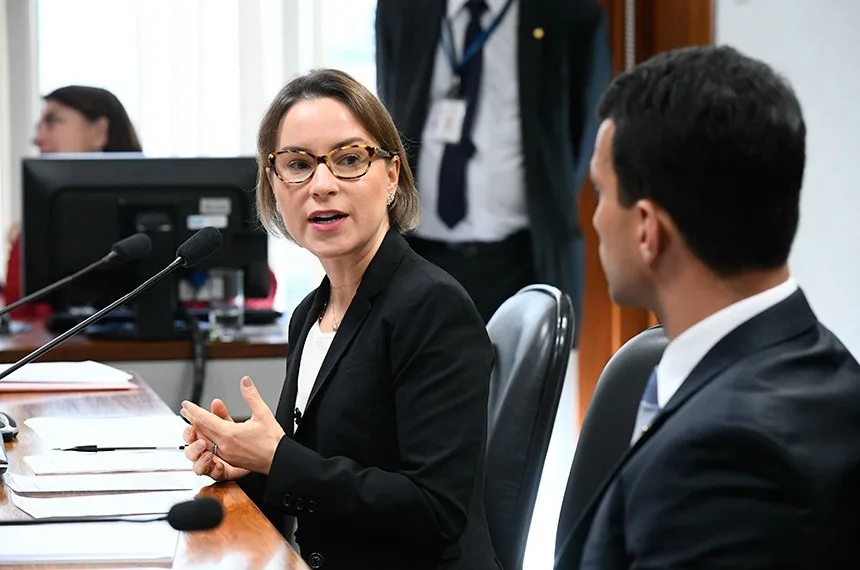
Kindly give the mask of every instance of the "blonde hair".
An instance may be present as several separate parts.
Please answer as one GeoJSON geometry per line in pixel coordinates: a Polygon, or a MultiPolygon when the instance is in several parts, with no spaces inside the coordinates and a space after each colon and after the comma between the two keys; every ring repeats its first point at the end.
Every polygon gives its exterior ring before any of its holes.
{"type": "Polygon", "coordinates": [[[318,69],[293,79],[284,86],[270,105],[260,125],[257,140],[259,171],[256,198],[259,219],[268,232],[295,241],[288,232],[279,213],[270,179],[267,175],[268,155],[274,151],[280,123],[285,114],[299,101],[326,98],[336,99],[348,107],[358,122],[378,143],[380,147],[398,156],[400,161],[399,180],[393,202],[388,209],[389,221],[394,229],[402,233],[417,227],[420,221],[420,203],[412,172],[408,164],[405,150],[398,132],[391,117],[378,98],[347,73],[332,69],[318,69]]]}

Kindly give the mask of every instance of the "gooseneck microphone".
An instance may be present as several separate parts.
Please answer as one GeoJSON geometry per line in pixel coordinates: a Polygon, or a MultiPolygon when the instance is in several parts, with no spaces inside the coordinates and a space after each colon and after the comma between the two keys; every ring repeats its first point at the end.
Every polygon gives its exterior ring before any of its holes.
{"type": "Polygon", "coordinates": [[[220,232],[212,227],[205,227],[197,232],[177,249],[176,259],[155,275],[147,280],[132,291],[89,317],[35,350],[0,373],[0,381],[25,365],[46,353],[58,345],[107,315],[120,306],[125,304],[137,296],[170,273],[180,267],[190,267],[199,263],[219,249],[222,244],[222,237],[220,232]]]}
{"type": "Polygon", "coordinates": [[[223,508],[217,499],[210,497],[203,497],[194,500],[182,502],[172,506],[166,516],[139,518],[105,517],[93,517],[85,518],[63,517],[43,519],[10,520],[0,521],[0,526],[21,526],[66,523],[114,522],[132,522],[136,523],[162,521],[166,520],[172,528],[181,531],[203,531],[215,528],[223,521],[223,508]]]}
{"type": "Polygon", "coordinates": [[[148,254],[151,249],[151,239],[146,234],[138,233],[121,240],[112,245],[108,254],[80,270],[40,289],[0,309],[0,317],[17,308],[41,298],[72,281],[103,265],[113,262],[126,262],[135,260],[148,254]]]}

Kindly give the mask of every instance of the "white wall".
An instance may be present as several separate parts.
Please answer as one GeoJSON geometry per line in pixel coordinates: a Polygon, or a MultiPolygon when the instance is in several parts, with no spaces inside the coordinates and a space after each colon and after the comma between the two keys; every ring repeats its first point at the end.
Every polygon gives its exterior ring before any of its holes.
{"type": "Polygon", "coordinates": [[[860,175],[860,68],[857,64],[860,50],[860,0],[716,0],[715,35],[717,43],[731,45],[748,54],[770,63],[792,83],[803,107],[807,126],[807,163],[802,197],[800,229],[790,261],[792,272],[805,291],[820,320],[838,335],[855,356],[860,357],[860,175]]]}
{"type": "Polygon", "coordinates": [[[8,179],[0,190],[0,199],[3,209],[0,225],[0,262],[4,275],[9,245],[6,238],[11,223],[21,219],[21,197],[20,192],[21,174],[20,159],[35,153],[31,141],[40,108],[37,86],[36,62],[37,54],[35,19],[36,0],[3,0],[8,52],[8,101],[10,118],[3,128],[8,129],[9,143],[4,150],[4,157],[10,161],[10,171],[8,179]]]}
{"type": "MultiPolygon", "coordinates": [[[[5,251],[2,229],[13,219],[13,205],[11,199],[12,194],[11,190],[12,184],[11,135],[9,124],[11,115],[10,111],[9,90],[9,49],[7,37],[7,9],[5,4],[0,4],[0,189],[9,188],[8,192],[0,192],[0,245],[0,251],[5,251]]],[[[0,270],[1,277],[5,271],[5,263],[0,270]]]]}

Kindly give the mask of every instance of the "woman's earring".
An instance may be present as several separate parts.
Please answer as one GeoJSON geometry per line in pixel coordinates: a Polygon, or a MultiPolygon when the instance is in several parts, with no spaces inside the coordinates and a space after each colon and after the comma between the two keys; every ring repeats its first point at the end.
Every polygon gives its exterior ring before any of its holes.
{"type": "Polygon", "coordinates": [[[395,198],[395,194],[391,193],[393,194],[388,194],[386,200],[386,205],[387,207],[391,207],[394,202],[395,198]]]}

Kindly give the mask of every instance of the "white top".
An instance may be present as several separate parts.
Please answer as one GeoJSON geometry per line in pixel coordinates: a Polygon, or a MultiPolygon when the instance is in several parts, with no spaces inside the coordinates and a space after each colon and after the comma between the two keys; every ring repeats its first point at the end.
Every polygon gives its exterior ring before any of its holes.
{"type": "MultiPolygon", "coordinates": [[[[298,387],[295,408],[303,414],[311,392],[336,332],[322,332],[316,321],[309,332],[305,342],[301,357],[298,374],[298,387]]],[[[299,424],[294,417],[294,429],[299,424]]]]}
{"type": "MultiPolygon", "coordinates": [[[[476,151],[466,169],[467,215],[455,228],[449,228],[438,215],[439,175],[445,144],[428,138],[424,132],[417,167],[417,184],[420,191],[422,214],[422,224],[414,233],[426,239],[451,242],[476,241],[492,242],[501,240],[529,225],[525,196],[525,176],[520,119],[517,35],[519,2],[515,0],[483,47],[483,69],[472,136],[476,151]]],[[[451,89],[453,74],[448,56],[440,43],[437,49],[430,96],[430,104],[445,97],[451,89]]],[[[456,57],[462,57],[463,45],[470,16],[465,6],[468,0],[448,0],[447,14],[451,21],[456,57]]],[[[486,0],[489,9],[482,18],[482,25],[486,28],[502,10],[507,0],[486,0]]]]}
{"type": "Polygon", "coordinates": [[[760,293],[737,302],[700,321],[673,340],[667,347],[657,367],[657,390],[659,407],[663,408],[680,387],[689,374],[715,345],[737,327],[787,298],[799,288],[794,279],[790,278],[783,283],[760,293]]]}

